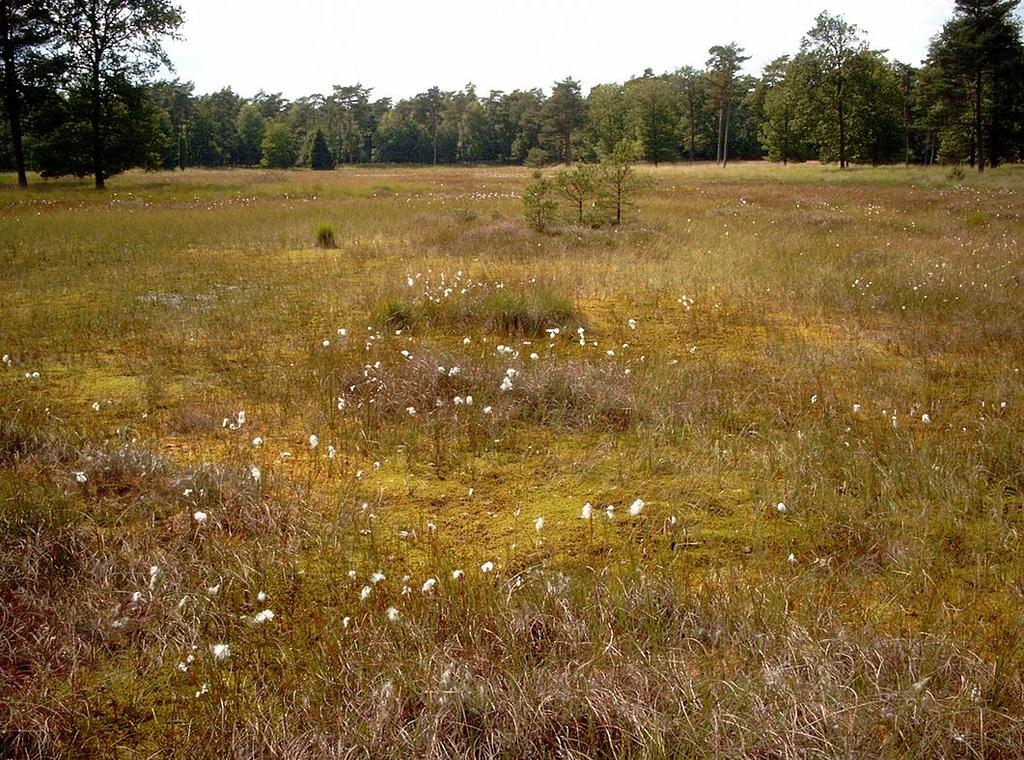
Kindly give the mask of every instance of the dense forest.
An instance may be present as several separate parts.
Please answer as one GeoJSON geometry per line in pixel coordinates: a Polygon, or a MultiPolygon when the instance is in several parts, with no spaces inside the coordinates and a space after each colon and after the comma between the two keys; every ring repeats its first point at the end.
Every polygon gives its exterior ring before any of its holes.
{"type": "Polygon", "coordinates": [[[100,187],[106,177],[131,167],[160,168],[247,166],[328,168],[352,163],[545,163],[595,160],[626,140],[648,162],[768,159],[781,162],[815,160],[839,163],[967,163],[978,168],[1019,160],[1024,152],[1024,53],[1016,0],[956,0],[953,15],[935,36],[922,67],[890,59],[885,51],[873,49],[864,31],[839,16],[823,13],[813,20],[798,49],[769,63],[759,77],[744,73],[745,50],[735,42],[712,46],[704,63],[658,74],[649,69],[623,83],[599,84],[586,93],[572,77],[555,82],[548,93],[540,88],[479,93],[471,83],[455,93],[436,88],[396,102],[359,83],[290,101],[270,92],[244,98],[230,88],[198,95],[190,82],[156,80],[155,76],[168,61],[160,43],[182,25],[181,11],[168,0],[0,0],[4,103],[0,170],[38,170],[44,176],[93,175],[100,187]]]}

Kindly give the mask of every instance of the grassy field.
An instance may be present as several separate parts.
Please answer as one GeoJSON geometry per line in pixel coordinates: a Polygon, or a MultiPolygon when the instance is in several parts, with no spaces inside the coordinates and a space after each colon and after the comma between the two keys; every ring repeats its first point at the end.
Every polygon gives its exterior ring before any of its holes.
{"type": "Polygon", "coordinates": [[[1008,167],[954,181],[945,170],[750,166],[647,168],[656,181],[624,227],[532,233],[521,219],[525,169],[348,169],[330,173],[235,171],[121,175],[100,195],[83,182],[38,182],[26,194],[0,179],[0,743],[0,757],[547,757],[586,758],[821,757],[1021,757],[1024,739],[1024,168],[1008,167]],[[336,248],[315,246],[320,224],[333,226],[336,248]]]}

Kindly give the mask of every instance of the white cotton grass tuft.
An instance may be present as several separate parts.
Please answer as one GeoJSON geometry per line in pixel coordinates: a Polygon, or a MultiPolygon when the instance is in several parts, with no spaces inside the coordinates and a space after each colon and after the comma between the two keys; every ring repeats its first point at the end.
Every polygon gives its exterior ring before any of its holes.
{"type": "Polygon", "coordinates": [[[464,571],[460,569],[456,569],[452,571],[451,576],[453,580],[460,580],[464,575],[464,571]]]}
{"type": "Polygon", "coordinates": [[[250,475],[253,481],[260,482],[262,474],[260,468],[256,465],[251,465],[250,470],[250,475]]]}
{"type": "Polygon", "coordinates": [[[538,533],[542,531],[544,527],[545,521],[545,517],[541,516],[535,519],[534,524],[535,529],[538,533]]]}
{"type": "Polygon", "coordinates": [[[779,501],[776,505],[776,511],[781,514],[785,514],[788,510],[787,505],[783,502],[779,501]]]}
{"type": "Polygon", "coordinates": [[[592,505],[588,502],[583,505],[581,512],[581,519],[586,520],[592,520],[592,513],[593,509],[592,505]]]}
{"type": "Polygon", "coordinates": [[[266,609],[256,614],[250,619],[253,624],[260,624],[274,620],[275,614],[271,609],[266,609]]]}
{"type": "Polygon", "coordinates": [[[929,414],[925,413],[926,414],[922,414],[921,421],[925,424],[929,424],[931,423],[931,419],[929,414]]]}
{"type": "Polygon", "coordinates": [[[212,598],[212,597],[216,597],[219,593],[221,589],[221,582],[215,585],[207,588],[207,595],[212,598]]]}
{"type": "Polygon", "coordinates": [[[370,580],[372,584],[376,585],[385,580],[386,580],[386,575],[379,571],[376,571],[370,575],[370,580]]]}
{"type": "Polygon", "coordinates": [[[480,566],[481,572],[486,574],[492,572],[494,568],[494,563],[491,561],[486,561],[480,566]]]}
{"type": "Polygon", "coordinates": [[[391,623],[397,623],[400,618],[400,613],[396,608],[392,606],[386,610],[386,615],[388,619],[391,623]]]}
{"type": "Polygon", "coordinates": [[[372,588],[369,586],[364,586],[360,593],[360,601],[363,602],[367,600],[372,592],[372,588]]]}
{"type": "Polygon", "coordinates": [[[643,500],[638,498],[633,502],[629,508],[629,515],[633,517],[640,515],[643,510],[646,506],[643,500]]]}
{"type": "Polygon", "coordinates": [[[319,444],[319,439],[317,435],[311,434],[308,438],[308,444],[311,449],[315,449],[319,444]]]}
{"type": "Polygon", "coordinates": [[[211,652],[215,660],[220,661],[228,659],[231,654],[230,647],[228,644],[219,643],[210,645],[211,652]]]}
{"type": "Polygon", "coordinates": [[[422,593],[427,594],[432,592],[437,582],[437,579],[432,577],[427,579],[422,585],[421,590],[422,593]]]}
{"type": "Polygon", "coordinates": [[[204,524],[208,518],[208,514],[203,511],[195,511],[193,514],[193,518],[196,523],[200,525],[204,524]]]}
{"type": "Polygon", "coordinates": [[[88,477],[85,472],[81,471],[77,471],[73,473],[73,475],[77,483],[84,484],[88,481],[88,477]]]}

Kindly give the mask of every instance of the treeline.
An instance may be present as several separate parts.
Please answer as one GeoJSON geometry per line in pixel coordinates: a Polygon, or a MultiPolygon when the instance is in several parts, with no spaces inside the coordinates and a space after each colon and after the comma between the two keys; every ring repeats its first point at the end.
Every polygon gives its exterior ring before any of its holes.
{"type": "Polygon", "coordinates": [[[150,168],[247,166],[328,168],[353,163],[565,163],[594,161],[628,142],[636,154],[650,162],[758,159],[847,163],[968,163],[979,168],[1021,158],[1024,148],[1024,48],[1014,12],[1020,0],[956,0],[954,14],[933,41],[927,61],[921,68],[899,62],[872,48],[862,31],[839,16],[821,13],[795,53],[776,59],[757,77],[743,73],[744,50],[735,43],[713,46],[704,65],[657,74],[650,70],[623,83],[600,84],[585,94],[572,77],[554,83],[549,96],[540,89],[479,93],[471,84],[458,91],[429,90],[409,99],[378,98],[360,83],[289,101],[276,93],[244,98],[229,89],[197,96],[191,83],[150,80],[158,63],[166,61],[159,41],[181,26],[181,14],[169,0],[0,0],[0,36],[3,42],[4,132],[11,136],[0,149],[0,168],[15,169],[21,162],[46,176],[94,174],[99,186],[105,177],[132,166],[150,168]]]}

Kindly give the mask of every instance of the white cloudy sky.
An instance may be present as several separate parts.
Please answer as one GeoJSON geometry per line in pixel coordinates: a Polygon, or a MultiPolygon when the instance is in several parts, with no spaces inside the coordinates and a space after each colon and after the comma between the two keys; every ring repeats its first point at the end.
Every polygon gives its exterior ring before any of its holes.
{"type": "Polygon", "coordinates": [[[928,43],[951,12],[953,0],[596,0],[393,0],[178,0],[187,14],[182,39],[167,45],[179,78],[193,81],[201,94],[229,85],[247,97],[261,89],[291,97],[330,90],[333,85],[359,82],[374,88],[375,96],[406,97],[436,85],[455,90],[472,81],[481,94],[493,89],[549,87],[552,81],[570,75],[582,81],[585,92],[596,83],[625,80],[649,67],[660,73],[687,64],[702,66],[711,45],[736,40],[752,56],[746,67],[752,74],[776,56],[795,51],[817,13],[827,8],[863,28],[870,44],[905,62],[918,63],[925,56],[928,43]]]}

